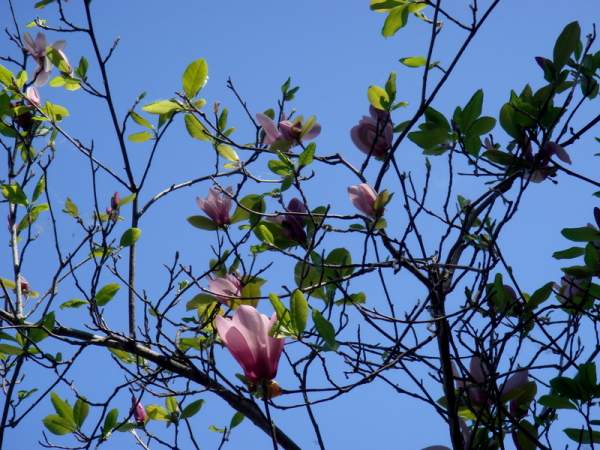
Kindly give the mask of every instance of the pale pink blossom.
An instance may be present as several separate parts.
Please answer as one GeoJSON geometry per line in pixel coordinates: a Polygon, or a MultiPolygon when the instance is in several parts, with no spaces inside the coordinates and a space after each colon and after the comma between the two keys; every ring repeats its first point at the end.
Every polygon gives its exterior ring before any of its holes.
{"type": "Polygon", "coordinates": [[[359,123],[351,129],[351,137],[354,144],[365,154],[372,155],[376,158],[383,159],[392,146],[393,140],[393,125],[389,113],[377,109],[371,106],[370,109],[370,116],[363,116],[359,123]]]}
{"type": "Polygon", "coordinates": [[[272,380],[277,374],[278,365],[284,344],[284,338],[275,338],[270,336],[270,331],[276,321],[276,313],[270,318],[258,312],[254,307],[247,305],[241,305],[235,312],[232,319],[225,318],[221,316],[215,317],[215,326],[221,340],[242,368],[247,379],[253,383],[258,384],[272,380]]]}
{"type": "Polygon", "coordinates": [[[49,48],[55,50],[59,55],[64,63],[65,71],[71,73],[69,61],[64,52],[66,42],[61,40],[49,45],[44,34],[39,32],[34,40],[29,33],[24,33],[24,38],[23,47],[33,58],[37,65],[34,75],[35,85],[41,86],[47,83],[53,65],[48,57],[49,48]]]}
{"type": "Polygon", "coordinates": [[[235,298],[241,298],[243,285],[239,277],[235,274],[231,273],[226,275],[223,277],[217,277],[209,280],[208,285],[208,290],[222,302],[227,302],[235,298]]]}
{"type": "Polygon", "coordinates": [[[227,188],[226,191],[229,195],[213,187],[209,189],[209,192],[207,198],[201,198],[199,196],[196,200],[198,205],[216,225],[221,226],[227,225],[231,222],[229,214],[229,209],[230,211],[232,201],[230,196],[233,192],[231,187],[227,188]]]}
{"type": "Polygon", "coordinates": [[[377,192],[366,183],[361,183],[361,184],[350,186],[347,189],[350,200],[356,208],[368,216],[373,217],[376,215],[375,203],[378,195],[377,192]]]}
{"type": "Polygon", "coordinates": [[[264,143],[268,145],[279,144],[285,147],[290,147],[298,144],[300,141],[311,140],[317,137],[321,131],[321,125],[315,122],[311,128],[301,137],[301,133],[303,125],[301,118],[293,121],[285,119],[281,120],[277,125],[274,120],[265,114],[261,113],[256,113],[256,120],[261,126],[265,134],[264,139],[264,143]]]}
{"type": "Polygon", "coordinates": [[[35,86],[31,86],[26,89],[25,98],[33,105],[39,107],[41,104],[41,98],[38,90],[35,86]]]}

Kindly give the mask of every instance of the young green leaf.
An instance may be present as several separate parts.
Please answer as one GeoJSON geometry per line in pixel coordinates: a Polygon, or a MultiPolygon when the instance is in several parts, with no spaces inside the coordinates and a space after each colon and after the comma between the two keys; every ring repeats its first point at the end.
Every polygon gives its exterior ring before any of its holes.
{"type": "Polygon", "coordinates": [[[201,58],[188,65],[183,74],[182,81],[184,91],[187,97],[191,99],[196,96],[201,89],[205,86],[208,78],[208,66],[206,60],[201,58]]]}
{"type": "Polygon", "coordinates": [[[96,293],[95,298],[96,304],[100,307],[105,306],[108,302],[112,300],[120,288],[120,285],[116,283],[111,283],[104,286],[96,293]]]}
{"type": "Polygon", "coordinates": [[[133,227],[135,228],[130,228],[123,233],[120,240],[120,246],[125,247],[133,245],[138,240],[141,235],[141,229],[133,227]]]}
{"type": "Polygon", "coordinates": [[[290,304],[291,322],[295,331],[297,336],[300,336],[304,331],[306,327],[308,311],[308,303],[303,293],[299,290],[295,290],[291,297],[290,304]]]}

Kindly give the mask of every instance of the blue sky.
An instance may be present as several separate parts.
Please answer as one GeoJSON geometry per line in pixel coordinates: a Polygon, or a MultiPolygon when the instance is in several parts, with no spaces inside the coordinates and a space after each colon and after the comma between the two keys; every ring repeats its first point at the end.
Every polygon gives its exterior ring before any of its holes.
{"type": "MultiPolygon", "coordinates": [[[[231,77],[253,113],[275,106],[281,84],[289,75],[301,88],[293,107],[305,115],[315,114],[324,129],[317,141],[319,154],[340,153],[358,165],[363,156],[352,144],[348,131],[367,111],[366,89],[371,84],[383,85],[390,70],[398,73],[398,99],[409,101],[409,109],[396,112],[394,122],[409,119],[418,100],[421,72],[401,66],[398,58],[425,54],[430,27],[413,19],[395,38],[385,40],[379,32],[385,16],[369,12],[367,0],[216,2],[176,2],[95,0],[93,8],[97,31],[104,52],[118,36],[120,41],[108,68],[119,114],[123,115],[140,92],[147,92],[146,101],[171,97],[180,87],[181,74],[189,62],[203,56],[209,63],[210,80],[202,94],[210,103],[217,101],[230,108],[230,121],[236,128],[235,136],[243,143],[252,139],[251,128],[224,82],[231,77]]],[[[484,114],[495,116],[513,88],[519,92],[526,82],[540,87],[544,79],[533,57],[551,55],[554,40],[564,25],[578,19],[586,33],[600,16],[596,0],[571,0],[567,8],[564,2],[541,0],[504,0],[468,50],[433,107],[449,115],[456,105],[464,105],[477,88],[485,91],[484,114]]],[[[315,409],[329,449],[418,449],[428,445],[448,443],[445,425],[424,405],[394,394],[387,386],[375,383],[315,409]]],[[[550,258],[552,252],[569,246],[558,234],[565,226],[578,226],[592,220],[591,188],[559,176],[559,184],[545,183],[533,186],[503,238],[506,254],[525,289],[529,291],[560,277],[559,265],[550,258]]],[[[166,278],[162,264],[170,261],[175,250],[181,250],[182,260],[198,269],[206,267],[212,236],[189,228],[184,218],[195,213],[194,197],[206,194],[208,183],[174,194],[147,215],[141,225],[144,235],[140,242],[141,282],[151,295],[159,292],[166,278]]],[[[180,120],[166,138],[156,160],[143,199],[171,184],[197,176],[214,163],[210,146],[190,140],[180,120]]],[[[120,169],[119,157],[104,105],[80,92],[70,93],[46,86],[42,91],[43,98],[68,106],[71,112],[63,127],[83,141],[94,140],[97,156],[120,169]]],[[[58,204],[71,196],[84,212],[89,204],[89,170],[67,142],[59,140],[57,169],[49,181],[58,204]]],[[[70,373],[82,393],[98,400],[124,378],[108,356],[89,350],[70,373]]],[[[340,170],[327,169],[306,187],[316,204],[330,204],[341,213],[353,212],[345,193],[347,184],[356,183],[340,170]]],[[[233,412],[216,397],[202,393],[208,404],[193,420],[202,448],[215,448],[219,437],[207,430],[208,425],[226,425],[233,412]]],[[[317,448],[306,417],[301,410],[275,412],[276,422],[305,448],[317,448]]],[[[8,448],[36,448],[41,434],[40,419],[51,411],[49,400],[16,431],[9,434],[8,448]]],[[[597,172],[597,146],[589,136],[571,149],[574,166],[593,177],[597,172]]],[[[229,449],[268,448],[264,435],[245,422],[234,432],[229,449]]],[[[463,36],[447,22],[434,58],[446,65],[463,36]]],[[[401,169],[422,175],[424,159],[418,149],[407,142],[397,152],[401,169]]],[[[90,46],[75,34],[65,36],[69,58],[76,63],[83,54],[91,60],[90,46]]],[[[39,14],[55,23],[52,7],[37,13],[22,0],[16,3],[19,24],[23,25],[39,14]]],[[[395,293],[410,305],[422,294],[401,276],[392,284],[395,293]]],[[[433,159],[432,195],[443,195],[446,179],[444,162],[433,159]]],[[[25,269],[34,286],[48,281],[47,269],[31,259],[25,269]]],[[[107,316],[112,327],[124,329],[125,296],[107,316]]],[[[281,267],[268,272],[272,290],[290,281],[290,271],[281,267]]],[[[475,198],[485,188],[471,180],[459,180],[459,193],[475,198]]],[[[135,171],[139,174],[149,146],[132,144],[135,171]]],[[[134,448],[130,436],[116,436],[104,448],[134,448]]],[[[118,186],[104,177],[99,183],[106,202],[118,186]]],[[[65,9],[77,21],[82,19],[79,1],[71,0],[65,9]]],[[[77,312],[67,311],[60,319],[73,327],[82,324],[77,312]]],[[[33,369],[26,382],[32,385],[45,385],[44,373],[33,369]]],[[[220,353],[224,371],[233,375],[237,369],[227,354],[220,353]]],[[[468,21],[467,2],[454,0],[449,4],[468,21]]],[[[598,108],[592,104],[583,107],[577,123],[584,123],[598,108]]],[[[7,2],[0,2],[1,26],[9,26],[7,2]]],[[[44,256],[52,243],[41,240],[32,254],[44,256]]],[[[121,395],[115,403],[122,413],[128,409],[128,395],[121,395]]],[[[65,222],[64,235],[66,243],[77,228],[65,222]]],[[[1,273],[9,271],[8,247],[0,265],[1,273]]],[[[284,364],[279,372],[282,384],[291,379],[284,364]]],[[[15,53],[2,39],[0,51],[15,53]]],[[[497,128],[496,139],[506,143],[506,136],[497,128]]],[[[49,222],[41,222],[42,229],[49,234],[49,222]]],[[[75,294],[65,290],[64,300],[75,294]]],[[[59,38],[50,32],[50,42],[59,38]]],[[[153,423],[156,432],[163,424],[153,423]]],[[[563,438],[556,432],[557,444],[563,438]]]]}

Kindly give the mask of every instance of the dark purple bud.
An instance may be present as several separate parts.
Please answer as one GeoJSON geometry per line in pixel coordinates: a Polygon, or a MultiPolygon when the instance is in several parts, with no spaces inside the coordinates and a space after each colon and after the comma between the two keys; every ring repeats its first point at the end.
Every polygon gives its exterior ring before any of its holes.
{"type": "Polygon", "coordinates": [[[594,216],[596,223],[599,229],[600,227],[600,208],[596,207],[594,209],[594,216]]]}
{"type": "Polygon", "coordinates": [[[120,196],[119,192],[115,192],[111,198],[111,208],[114,210],[118,210],[120,205],[119,204],[120,200],[120,196]]]}
{"type": "Polygon", "coordinates": [[[301,244],[305,244],[307,237],[306,233],[304,230],[305,223],[303,214],[307,212],[306,207],[302,201],[296,198],[292,198],[288,204],[286,211],[293,213],[301,213],[299,214],[285,214],[285,216],[280,222],[288,238],[289,238],[301,244]]]}

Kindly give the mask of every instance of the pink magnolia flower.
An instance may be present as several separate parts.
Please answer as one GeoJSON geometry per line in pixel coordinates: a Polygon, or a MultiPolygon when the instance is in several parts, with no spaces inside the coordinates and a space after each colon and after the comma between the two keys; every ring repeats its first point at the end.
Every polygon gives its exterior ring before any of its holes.
{"type": "Polygon", "coordinates": [[[556,156],[562,161],[571,165],[571,160],[569,155],[564,148],[555,142],[549,141],[534,155],[532,149],[531,143],[530,142],[524,147],[523,154],[525,160],[532,168],[527,172],[530,182],[539,183],[556,174],[556,167],[550,166],[552,156],[556,156]]]}
{"type": "Polygon", "coordinates": [[[270,318],[258,312],[254,307],[247,305],[241,305],[235,312],[233,318],[229,319],[219,316],[215,317],[215,324],[219,337],[242,368],[247,379],[256,384],[270,381],[276,376],[279,361],[284,345],[284,338],[274,338],[269,335],[271,329],[276,321],[276,313],[270,318]]]}
{"type": "Polygon", "coordinates": [[[304,136],[300,136],[303,126],[301,117],[293,121],[282,119],[277,126],[274,120],[262,113],[257,113],[255,117],[257,121],[261,126],[265,134],[264,143],[268,145],[279,143],[285,146],[292,146],[297,145],[300,141],[311,140],[315,138],[320,134],[321,130],[320,124],[316,123],[307,132],[304,136]]]}
{"type": "Polygon", "coordinates": [[[371,154],[376,158],[380,159],[384,157],[391,147],[393,140],[393,125],[389,113],[377,109],[371,106],[370,109],[370,116],[363,116],[359,123],[351,129],[351,138],[355,145],[365,154],[371,154]]]}
{"type": "MultiPolygon", "coordinates": [[[[216,225],[221,226],[227,225],[231,223],[229,212],[232,201],[230,196],[213,187],[209,189],[208,197],[204,199],[197,196],[197,204],[216,225]]],[[[234,190],[230,187],[226,189],[227,193],[232,194],[234,190]]]]}
{"type": "Polygon", "coordinates": [[[141,402],[137,399],[135,395],[132,395],[132,402],[131,413],[134,419],[137,423],[141,425],[145,423],[148,417],[145,409],[141,402]]]}
{"type": "Polygon", "coordinates": [[[54,49],[59,54],[65,65],[66,72],[70,72],[71,70],[68,59],[64,53],[64,49],[66,45],[65,41],[58,41],[49,46],[44,34],[39,32],[34,40],[29,33],[25,33],[23,47],[32,57],[35,61],[37,65],[34,78],[36,86],[41,86],[47,83],[53,65],[47,55],[48,53],[48,48],[54,49]]]}
{"type": "Polygon", "coordinates": [[[371,217],[375,217],[377,211],[375,209],[375,204],[378,194],[367,183],[361,183],[361,184],[350,186],[347,189],[350,200],[355,207],[362,212],[371,217]]]}
{"type": "Polygon", "coordinates": [[[39,107],[41,104],[41,98],[38,90],[35,86],[31,86],[26,89],[25,98],[33,105],[39,107]]]}
{"type": "MultiPolygon", "coordinates": [[[[488,400],[488,391],[486,388],[485,384],[489,374],[487,368],[483,364],[480,357],[475,355],[470,359],[469,374],[470,380],[458,379],[457,386],[461,389],[465,390],[471,402],[475,405],[484,405],[488,400]]],[[[455,368],[453,367],[455,374],[458,378],[455,368]]]]}
{"type": "Polygon", "coordinates": [[[218,299],[223,302],[227,302],[235,298],[241,298],[243,285],[239,277],[235,274],[228,274],[223,277],[217,277],[209,280],[208,285],[208,290],[218,299]]]}

